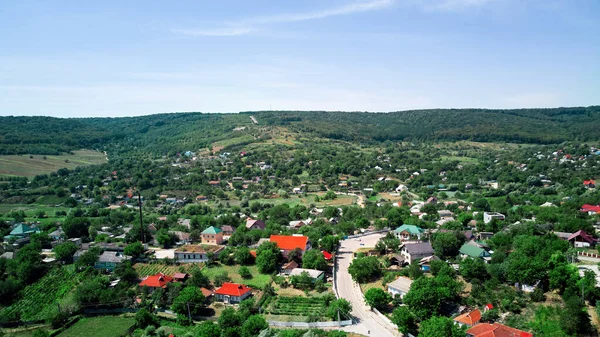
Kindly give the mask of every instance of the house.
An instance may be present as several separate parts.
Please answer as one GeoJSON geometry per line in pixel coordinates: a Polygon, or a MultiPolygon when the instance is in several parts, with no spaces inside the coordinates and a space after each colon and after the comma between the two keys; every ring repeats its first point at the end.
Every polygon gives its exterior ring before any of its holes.
{"type": "Polygon", "coordinates": [[[407,277],[403,277],[401,276],[394,281],[390,283],[388,283],[387,287],[387,291],[393,296],[398,295],[402,298],[409,291],[413,281],[407,277]]]}
{"type": "Polygon", "coordinates": [[[583,182],[583,183],[586,188],[595,188],[595,181],[593,180],[587,180],[583,182]]]}
{"type": "Polygon", "coordinates": [[[494,219],[501,221],[505,220],[505,215],[495,212],[484,212],[484,217],[483,217],[485,225],[489,223],[494,219]]]}
{"type": "Polygon", "coordinates": [[[263,230],[265,229],[265,225],[264,221],[260,220],[248,219],[246,222],[246,228],[250,230],[253,229],[258,229],[263,230]]]}
{"type": "Polygon", "coordinates": [[[459,251],[461,257],[464,258],[468,257],[473,258],[480,258],[485,259],[491,257],[490,253],[486,250],[473,243],[473,240],[462,245],[459,251]]]}
{"type": "Polygon", "coordinates": [[[197,262],[207,262],[211,254],[216,255],[225,248],[223,246],[207,245],[186,245],[181,247],[180,247],[174,251],[174,259],[180,262],[186,263],[197,262]]]}
{"type": "Polygon", "coordinates": [[[428,198],[426,202],[428,204],[435,204],[433,205],[437,204],[438,200],[437,197],[433,196],[429,198],[428,198]]]}
{"type": "Polygon", "coordinates": [[[65,234],[61,226],[58,229],[48,234],[48,235],[52,240],[57,241],[61,241],[65,238],[65,234]]]}
{"type": "Polygon", "coordinates": [[[320,280],[324,280],[324,276],[325,274],[323,271],[312,269],[295,268],[290,272],[289,277],[295,276],[299,276],[303,274],[303,273],[307,273],[312,280],[313,278],[313,281],[320,280]]]}
{"type": "Polygon", "coordinates": [[[291,229],[298,229],[306,225],[304,221],[300,220],[296,220],[294,221],[290,221],[288,227],[291,229]]]}
{"type": "Polygon", "coordinates": [[[214,291],[212,290],[206,289],[208,288],[201,287],[200,289],[202,293],[207,301],[210,301],[214,294],[214,291]]]}
{"type": "Polygon", "coordinates": [[[208,185],[209,184],[211,186],[218,186],[220,185],[220,181],[209,181],[208,185]]]}
{"type": "Polygon", "coordinates": [[[403,225],[395,229],[394,232],[395,236],[401,240],[401,241],[405,241],[410,240],[415,238],[418,240],[422,239],[421,238],[421,234],[425,232],[424,231],[423,229],[414,225],[409,225],[403,224],[403,225]]]}
{"type": "Polygon", "coordinates": [[[250,296],[252,293],[252,289],[244,285],[234,283],[224,282],[220,288],[215,291],[215,297],[217,301],[223,302],[227,304],[232,304],[239,303],[250,296]]]}
{"type": "Polygon", "coordinates": [[[4,258],[5,259],[10,260],[14,258],[15,254],[14,252],[6,252],[1,255],[0,254],[0,258],[4,258]]]}
{"type": "Polygon", "coordinates": [[[332,254],[328,252],[323,250],[322,253],[325,259],[325,260],[330,261],[333,257],[333,255],[332,254]]]}
{"type": "Polygon", "coordinates": [[[178,241],[177,243],[180,244],[187,244],[191,243],[191,239],[190,238],[191,234],[186,232],[180,231],[169,231],[170,234],[172,234],[177,237],[178,241]]]}
{"type": "Polygon", "coordinates": [[[594,215],[600,213],[600,205],[595,206],[595,205],[584,204],[581,208],[580,211],[588,213],[590,215],[594,215]]]}
{"type": "Polygon", "coordinates": [[[405,185],[401,184],[394,190],[397,192],[403,192],[408,191],[408,187],[405,185]]]}
{"type": "Polygon", "coordinates": [[[475,309],[475,310],[460,315],[453,319],[456,325],[457,324],[462,327],[463,326],[471,327],[477,324],[478,324],[481,319],[482,315],[481,311],[479,309],[475,309]]]}
{"type": "Polygon", "coordinates": [[[541,207],[557,207],[557,206],[550,202],[546,202],[543,204],[539,206],[541,207]]]}
{"type": "Polygon", "coordinates": [[[290,275],[291,271],[299,267],[298,263],[294,261],[289,261],[291,262],[285,263],[286,264],[282,265],[281,270],[285,275],[290,275]]]}
{"type": "Polygon", "coordinates": [[[201,232],[202,243],[206,244],[219,245],[223,243],[223,231],[220,229],[213,226],[210,226],[210,227],[201,232]]]}
{"type": "Polygon", "coordinates": [[[28,238],[33,234],[40,233],[41,231],[40,229],[36,227],[32,227],[22,223],[18,223],[14,228],[9,234],[9,235],[4,237],[4,241],[6,242],[10,239],[13,238],[17,240],[20,239],[28,238]]]}
{"type": "Polygon", "coordinates": [[[167,284],[173,282],[173,278],[162,273],[156,273],[158,274],[148,276],[142,279],[142,280],[139,284],[140,287],[148,287],[151,289],[159,288],[163,288],[163,289],[167,287],[167,284]]]}
{"type": "Polygon", "coordinates": [[[173,280],[176,282],[182,282],[180,283],[186,282],[190,275],[186,273],[175,273],[173,276],[173,280]]]}
{"type": "Polygon", "coordinates": [[[222,233],[223,231],[223,236],[231,236],[233,234],[234,230],[234,228],[232,226],[228,225],[224,225],[221,227],[222,233]]]}
{"type": "Polygon", "coordinates": [[[200,202],[204,202],[208,200],[208,197],[206,196],[200,195],[196,197],[196,201],[200,202]]]}
{"type": "Polygon", "coordinates": [[[466,330],[466,337],[492,337],[496,336],[509,337],[533,337],[533,334],[497,323],[489,324],[491,323],[480,323],[466,330]]]}
{"type": "Polygon", "coordinates": [[[95,262],[94,269],[102,269],[110,271],[114,271],[117,266],[121,263],[128,259],[124,255],[119,252],[111,251],[105,251],[97,258],[99,259],[95,262]]]}
{"type": "Polygon", "coordinates": [[[423,242],[419,243],[407,243],[402,246],[400,253],[404,258],[405,263],[410,264],[414,261],[418,261],[422,258],[430,256],[434,254],[434,250],[429,242],[423,242]]]}
{"type": "Polygon", "coordinates": [[[297,235],[290,236],[282,235],[271,235],[269,241],[276,243],[281,250],[284,256],[287,256],[289,252],[297,248],[301,250],[303,255],[303,253],[311,248],[311,244],[307,236],[297,235]]]}
{"type": "Polygon", "coordinates": [[[594,238],[582,230],[579,230],[568,237],[569,244],[570,243],[572,243],[575,248],[579,248],[586,247],[595,246],[598,240],[594,238]]]}

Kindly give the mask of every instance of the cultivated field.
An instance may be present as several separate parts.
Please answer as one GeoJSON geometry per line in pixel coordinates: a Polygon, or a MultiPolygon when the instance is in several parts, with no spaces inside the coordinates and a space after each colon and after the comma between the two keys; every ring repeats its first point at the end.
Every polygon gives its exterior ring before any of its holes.
{"type": "Polygon", "coordinates": [[[203,264],[196,264],[192,263],[182,264],[179,266],[172,265],[172,266],[156,263],[147,264],[141,263],[134,264],[134,268],[138,274],[139,277],[144,277],[150,275],[154,275],[158,273],[163,273],[163,274],[172,276],[174,274],[180,272],[185,272],[190,273],[195,268],[201,267],[203,264]]]}
{"type": "Polygon", "coordinates": [[[9,176],[19,176],[32,177],[36,175],[52,173],[61,168],[73,169],[79,166],[85,166],[106,163],[107,161],[106,156],[100,152],[88,150],[79,150],[72,153],[74,154],[54,155],[4,155],[0,156],[0,175],[9,176]]]}
{"type": "Polygon", "coordinates": [[[61,337],[77,337],[81,336],[92,337],[116,337],[125,335],[130,328],[135,324],[135,320],[133,317],[103,316],[101,317],[83,318],[76,323],[71,327],[56,336],[61,337]]]}

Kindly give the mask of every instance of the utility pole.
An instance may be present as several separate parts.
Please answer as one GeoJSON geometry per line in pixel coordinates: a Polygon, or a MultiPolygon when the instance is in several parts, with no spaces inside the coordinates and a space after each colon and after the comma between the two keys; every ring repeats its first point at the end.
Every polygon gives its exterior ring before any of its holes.
{"type": "Polygon", "coordinates": [[[339,308],[337,309],[338,323],[338,327],[341,327],[341,322],[339,308]]]}
{"type": "Polygon", "coordinates": [[[189,302],[185,302],[187,303],[188,317],[191,323],[192,318],[191,320],[191,315],[189,302]]]}
{"type": "Polygon", "coordinates": [[[142,242],[143,244],[145,241],[145,233],[143,227],[143,221],[142,216],[143,218],[142,212],[142,208],[141,195],[139,191],[138,192],[138,204],[139,208],[140,224],[140,230],[141,234],[140,239],[142,242]]]}

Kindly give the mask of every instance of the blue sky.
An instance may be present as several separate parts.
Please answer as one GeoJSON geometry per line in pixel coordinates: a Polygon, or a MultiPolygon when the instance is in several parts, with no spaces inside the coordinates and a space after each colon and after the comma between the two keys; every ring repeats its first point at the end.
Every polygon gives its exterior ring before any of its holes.
{"type": "Polygon", "coordinates": [[[65,117],[103,116],[127,116],[176,111],[231,112],[268,109],[297,110],[394,111],[407,109],[480,107],[495,108],[579,106],[600,104],[600,0],[440,0],[228,1],[22,1],[4,1],[0,6],[0,115],[47,115],[65,117]]]}

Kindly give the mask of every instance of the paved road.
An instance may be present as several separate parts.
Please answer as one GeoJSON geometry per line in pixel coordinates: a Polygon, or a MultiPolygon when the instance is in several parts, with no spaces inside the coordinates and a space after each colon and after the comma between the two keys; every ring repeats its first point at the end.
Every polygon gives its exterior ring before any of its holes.
{"type": "Polygon", "coordinates": [[[365,304],[364,297],[357,283],[354,282],[348,272],[348,268],[353,258],[353,252],[362,247],[361,243],[366,247],[374,247],[378,240],[385,235],[382,234],[373,234],[361,237],[359,241],[352,239],[345,240],[340,243],[340,248],[336,257],[338,265],[336,276],[336,283],[339,296],[346,299],[352,303],[353,310],[352,315],[358,320],[358,324],[343,328],[344,331],[379,337],[390,337],[401,336],[397,329],[376,314],[365,304]]]}

